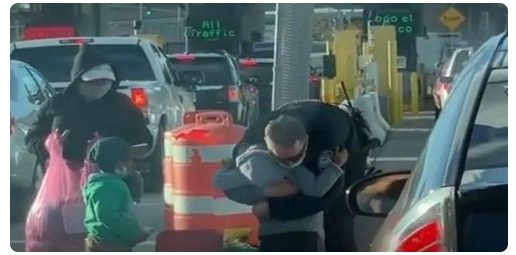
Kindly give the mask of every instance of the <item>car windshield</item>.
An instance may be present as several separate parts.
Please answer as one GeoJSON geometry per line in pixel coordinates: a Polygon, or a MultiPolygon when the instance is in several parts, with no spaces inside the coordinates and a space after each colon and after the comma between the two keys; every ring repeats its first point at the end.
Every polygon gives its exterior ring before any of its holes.
{"type": "MultiPolygon", "coordinates": [[[[77,53],[79,49],[77,45],[62,45],[64,46],[40,47],[16,49],[11,54],[11,59],[18,60],[29,64],[40,72],[51,82],[67,82],[71,81],[70,74],[73,64],[74,57],[77,53]]],[[[154,73],[149,61],[141,47],[136,45],[99,45],[91,44],[89,50],[95,51],[107,58],[116,69],[119,80],[142,81],[152,81],[156,80],[154,73]]]]}
{"type": "Polygon", "coordinates": [[[11,68],[10,73],[10,100],[16,102],[18,97],[18,80],[14,71],[11,68]]]}
{"type": "Polygon", "coordinates": [[[475,121],[467,155],[465,170],[492,169],[508,166],[508,73],[508,69],[496,69],[492,71],[485,89],[475,121]]]}
{"type": "Polygon", "coordinates": [[[467,50],[463,50],[457,53],[457,54],[453,60],[453,64],[451,68],[451,71],[450,76],[454,76],[460,73],[464,67],[464,66],[469,59],[469,53],[467,50]]]}
{"type": "Polygon", "coordinates": [[[252,66],[241,66],[241,70],[240,68],[242,80],[244,82],[250,78],[250,77],[254,77],[258,79],[258,84],[268,84],[272,83],[273,77],[273,63],[257,63],[256,65],[252,66]]]}
{"type": "Polygon", "coordinates": [[[203,74],[204,78],[204,83],[201,85],[235,85],[235,83],[229,62],[225,58],[221,57],[196,57],[192,59],[188,59],[186,60],[174,57],[168,59],[173,63],[176,74],[180,77],[182,72],[191,71],[199,71],[203,74]]]}

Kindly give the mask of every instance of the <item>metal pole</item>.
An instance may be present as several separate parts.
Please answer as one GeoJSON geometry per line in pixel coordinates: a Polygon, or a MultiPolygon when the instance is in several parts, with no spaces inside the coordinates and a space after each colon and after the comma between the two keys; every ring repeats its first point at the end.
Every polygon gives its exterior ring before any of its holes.
{"type": "Polygon", "coordinates": [[[294,100],[305,99],[309,99],[309,84],[310,58],[312,43],[312,21],[314,10],[314,4],[296,3],[278,3],[276,6],[276,19],[273,86],[273,92],[272,109],[276,109],[284,104],[294,100]]]}
{"type": "MultiPolygon", "coordinates": [[[[189,41],[188,37],[186,33],[187,25],[188,25],[186,21],[184,34],[185,40],[185,52],[189,52],[189,41]]],[[[190,13],[189,12],[189,3],[185,3],[185,15],[186,19],[185,19],[187,22],[190,13]]]]}
{"type": "MultiPolygon", "coordinates": [[[[177,27],[179,28],[183,27],[179,24],[181,24],[181,9],[179,5],[177,7],[177,14],[176,12],[177,18],[177,27]]],[[[181,29],[177,29],[177,36],[178,40],[180,40],[181,34],[181,29]]]]}
{"type": "Polygon", "coordinates": [[[140,3],[139,6],[139,11],[140,11],[139,15],[139,19],[142,20],[143,20],[143,3],[140,3]]]}

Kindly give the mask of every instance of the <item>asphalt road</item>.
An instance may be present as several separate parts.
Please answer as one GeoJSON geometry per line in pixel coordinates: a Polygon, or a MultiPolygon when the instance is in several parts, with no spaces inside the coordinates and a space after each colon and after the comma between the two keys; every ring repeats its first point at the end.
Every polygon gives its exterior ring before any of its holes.
{"type": "MultiPolygon", "coordinates": [[[[430,113],[421,117],[415,118],[408,116],[400,125],[395,125],[393,131],[389,134],[388,139],[382,148],[376,150],[372,155],[376,159],[375,163],[376,167],[387,171],[391,171],[412,169],[416,162],[417,158],[425,143],[429,133],[433,125],[432,115],[430,113]]],[[[161,194],[146,194],[143,199],[138,210],[142,224],[151,227],[155,229],[155,233],[159,233],[163,230],[163,199],[161,194]]],[[[369,245],[378,229],[383,221],[382,219],[367,217],[357,217],[355,221],[355,236],[359,251],[368,251],[369,245]]],[[[25,244],[24,239],[24,223],[11,223],[10,230],[10,240],[11,248],[15,251],[24,251],[25,244]]],[[[134,251],[148,252],[154,251],[156,234],[154,234],[149,240],[137,246],[134,251]]]]}

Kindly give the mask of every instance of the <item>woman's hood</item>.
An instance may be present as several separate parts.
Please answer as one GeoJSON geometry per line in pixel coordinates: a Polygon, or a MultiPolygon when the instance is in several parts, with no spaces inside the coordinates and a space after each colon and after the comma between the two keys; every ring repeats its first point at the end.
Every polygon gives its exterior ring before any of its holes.
{"type": "Polygon", "coordinates": [[[89,47],[88,44],[82,44],[79,49],[79,51],[75,57],[73,65],[71,72],[71,82],[65,90],[65,94],[71,88],[75,88],[79,82],[82,75],[94,67],[104,64],[106,64],[110,66],[115,76],[115,80],[113,84],[109,93],[115,92],[118,88],[120,84],[120,78],[117,73],[116,67],[112,65],[108,59],[103,56],[100,52],[97,52],[89,47]]]}

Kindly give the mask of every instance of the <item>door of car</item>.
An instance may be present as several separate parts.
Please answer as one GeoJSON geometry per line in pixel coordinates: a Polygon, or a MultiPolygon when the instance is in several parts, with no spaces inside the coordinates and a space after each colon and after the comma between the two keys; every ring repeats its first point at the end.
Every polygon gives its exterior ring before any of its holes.
{"type": "Polygon", "coordinates": [[[167,87],[163,88],[169,96],[169,100],[167,100],[167,107],[166,105],[168,119],[167,128],[173,128],[177,127],[181,125],[183,121],[183,116],[185,112],[185,108],[183,104],[183,99],[174,83],[175,82],[174,77],[170,74],[172,73],[168,66],[166,56],[155,45],[151,44],[151,47],[159,62],[159,65],[164,77],[167,87]]]}

